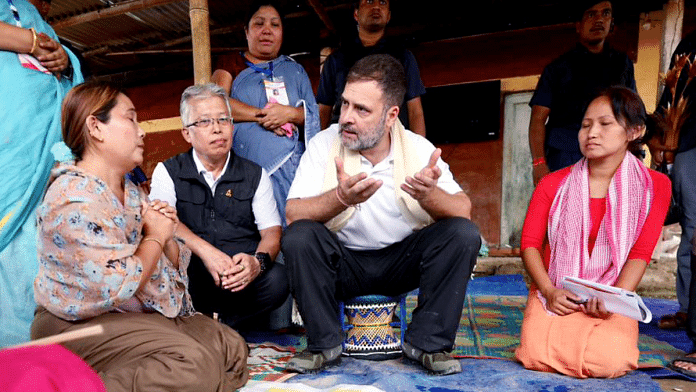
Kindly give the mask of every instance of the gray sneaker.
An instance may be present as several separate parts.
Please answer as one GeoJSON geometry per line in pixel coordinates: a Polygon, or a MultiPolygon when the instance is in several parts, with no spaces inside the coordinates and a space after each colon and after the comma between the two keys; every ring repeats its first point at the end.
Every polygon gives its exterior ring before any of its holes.
{"type": "Polygon", "coordinates": [[[458,373],[462,371],[460,362],[445,352],[427,353],[413,346],[406,342],[402,342],[402,347],[404,356],[411,360],[419,363],[427,370],[433,374],[438,375],[448,375],[458,373]]]}
{"type": "Polygon", "coordinates": [[[317,373],[328,367],[337,365],[341,363],[342,344],[331,349],[324,350],[317,353],[304,350],[291,358],[287,364],[285,370],[304,374],[307,373],[317,373]]]}

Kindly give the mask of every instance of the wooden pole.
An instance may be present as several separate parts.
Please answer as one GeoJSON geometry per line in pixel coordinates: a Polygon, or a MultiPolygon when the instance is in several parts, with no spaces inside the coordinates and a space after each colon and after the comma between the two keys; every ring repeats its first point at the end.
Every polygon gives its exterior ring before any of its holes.
{"type": "Polygon", "coordinates": [[[87,327],[46,337],[41,339],[31,341],[13,346],[7,348],[17,348],[30,346],[45,345],[56,344],[83,338],[102,334],[104,330],[102,325],[94,325],[96,326],[87,327]]]}
{"type": "MultiPolygon", "coordinates": [[[[669,0],[664,7],[665,16],[663,23],[663,28],[661,62],[660,70],[663,75],[667,73],[671,61],[671,57],[682,37],[682,33],[684,10],[684,0],[669,0]]],[[[658,88],[658,100],[660,99],[664,86],[661,84],[658,88]]]]}
{"type": "Polygon", "coordinates": [[[194,84],[204,84],[210,82],[211,78],[211,60],[208,3],[207,0],[189,0],[193,50],[194,80],[194,84]]]}

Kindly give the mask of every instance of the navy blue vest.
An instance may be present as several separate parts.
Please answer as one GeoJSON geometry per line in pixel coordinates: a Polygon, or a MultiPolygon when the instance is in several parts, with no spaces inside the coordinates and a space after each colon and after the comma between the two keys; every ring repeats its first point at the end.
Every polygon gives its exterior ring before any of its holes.
{"type": "Polygon", "coordinates": [[[174,183],[177,200],[176,206],[179,219],[194,233],[230,256],[241,252],[254,254],[260,238],[252,208],[252,200],[259,184],[262,171],[261,167],[250,161],[236,155],[232,151],[227,169],[219,181],[214,195],[202,176],[196,169],[191,149],[164,162],[165,167],[174,183]]]}

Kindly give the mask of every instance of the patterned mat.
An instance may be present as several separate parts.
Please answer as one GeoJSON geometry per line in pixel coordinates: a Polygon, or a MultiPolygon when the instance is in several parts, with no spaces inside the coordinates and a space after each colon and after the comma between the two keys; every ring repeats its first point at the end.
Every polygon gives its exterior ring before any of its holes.
{"type": "MultiPolygon", "coordinates": [[[[465,302],[464,309],[457,335],[453,355],[462,358],[485,358],[514,360],[514,349],[518,347],[526,296],[496,295],[468,295],[465,302]]],[[[267,333],[246,337],[249,342],[266,342],[264,343],[250,343],[251,350],[249,360],[251,380],[258,381],[285,381],[296,374],[283,372],[284,365],[294,353],[306,348],[306,338],[302,335],[283,334],[277,335],[267,333]]],[[[683,354],[681,350],[644,334],[640,334],[639,341],[640,356],[639,361],[639,368],[658,368],[666,366],[670,359],[683,354]]],[[[416,295],[409,295],[406,300],[407,310],[407,319],[410,323],[411,312],[415,307],[417,299],[416,295]]]]}
{"type": "MultiPolygon", "coordinates": [[[[477,296],[466,296],[465,307],[457,334],[453,355],[457,357],[514,359],[514,350],[519,344],[519,339],[524,309],[526,302],[526,296],[504,296],[481,295],[477,296]]],[[[638,346],[640,351],[639,368],[646,368],[663,367],[668,364],[670,359],[681,354],[681,351],[666,343],[641,333],[638,346]]],[[[409,317],[416,304],[416,296],[408,296],[407,301],[407,306],[409,317]]]]}
{"type": "Polygon", "coordinates": [[[250,374],[249,381],[261,382],[262,381],[269,382],[273,381],[278,382],[283,382],[296,375],[295,373],[284,372],[285,363],[295,354],[296,350],[293,346],[281,346],[271,343],[265,343],[249,343],[250,352],[248,359],[248,363],[250,374]]]}

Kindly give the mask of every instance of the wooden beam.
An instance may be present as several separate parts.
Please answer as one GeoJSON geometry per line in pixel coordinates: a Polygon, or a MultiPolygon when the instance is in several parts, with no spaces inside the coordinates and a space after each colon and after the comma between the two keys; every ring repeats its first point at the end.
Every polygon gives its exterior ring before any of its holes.
{"type": "MultiPolygon", "coordinates": [[[[541,74],[546,65],[576,45],[577,35],[574,24],[567,23],[558,25],[524,29],[422,43],[410,49],[418,61],[422,81],[426,88],[440,86],[500,79],[541,74]]],[[[637,57],[638,39],[638,25],[635,21],[617,23],[609,42],[615,49],[625,52],[634,63],[637,57]]]]}
{"type": "MultiPolygon", "coordinates": [[[[140,48],[140,50],[153,50],[162,49],[182,44],[188,43],[192,41],[192,35],[188,35],[182,37],[150,45],[140,48]]],[[[244,27],[244,23],[237,23],[235,24],[215,29],[209,31],[210,36],[223,35],[234,33],[242,30],[244,27]]],[[[86,58],[104,55],[112,51],[112,48],[107,45],[103,45],[86,51],[82,53],[82,56],[86,58]]],[[[311,15],[311,12],[305,11],[291,13],[286,15],[285,19],[294,19],[311,15]]],[[[334,11],[352,7],[350,4],[342,4],[334,6],[323,8],[328,11],[334,11]]],[[[156,0],[164,3],[170,3],[182,0],[156,0]]],[[[88,22],[90,20],[80,21],[79,23],[88,22]]],[[[70,25],[78,24],[76,23],[71,23],[70,25]]]]}
{"type": "MultiPolygon", "coordinates": [[[[136,55],[151,54],[185,54],[194,52],[192,48],[185,48],[183,49],[165,49],[143,50],[126,51],[118,52],[111,52],[104,54],[107,56],[136,55]]],[[[226,47],[222,48],[211,48],[211,53],[218,53],[237,52],[241,51],[246,50],[246,47],[226,47]]]]}
{"type": "Polygon", "coordinates": [[[329,17],[327,12],[323,5],[317,0],[308,0],[308,2],[313,9],[324,24],[331,33],[335,33],[336,30],[330,18],[329,17]]]}
{"type": "MultiPolygon", "coordinates": [[[[148,50],[153,50],[175,46],[181,44],[187,43],[192,41],[192,35],[186,36],[174,39],[151,45],[142,48],[148,50]]],[[[234,25],[218,28],[213,30],[209,30],[209,35],[211,36],[228,34],[243,30],[243,24],[239,23],[234,25]]]]}
{"type": "Polygon", "coordinates": [[[95,20],[112,17],[124,14],[129,12],[133,12],[148,8],[183,1],[181,0],[132,0],[115,5],[110,7],[73,16],[62,19],[56,21],[52,21],[52,26],[56,31],[65,28],[76,25],[90,22],[95,20]]]}
{"type": "Polygon", "coordinates": [[[209,19],[209,12],[207,0],[189,0],[191,25],[193,53],[194,77],[195,84],[204,84],[210,82],[211,76],[211,57],[210,42],[209,19]]]}
{"type": "MultiPolygon", "coordinates": [[[[144,47],[143,49],[151,50],[174,46],[185,43],[191,42],[192,36],[189,35],[155,44],[144,47]]],[[[209,31],[211,37],[217,35],[223,35],[235,33],[244,30],[244,22],[243,22],[214,29],[209,31]]],[[[306,11],[302,11],[289,14],[285,16],[285,20],[308,16],[312,13],[306,11]]],[[[339,7],[331,7],[334,8],[341,8],[339,7]]]]}
{"type": "MultiPolygon", "coordinates": [[[[140,49],[147,50],[151,50],[160,49],[190,42],[191,42],[192,38],[191,34],[182,37],[146,46],[140,49]]],[[[240,31],[244,28],[244,23],[237,23],[235,24],[210,30],[210,36],[230,34],[240,31]]],[[[107,47],[98,47],[82,54],[83,56],[97,55],[102,54],[111,50],[107,47]]],[[[312,13],[305,11],[291,13],[285,16],[285,20],[308,16],[312,13]]],[[[333,11],[351,7],[350,4],[326,7],[325,10],[333,11]]]]}

